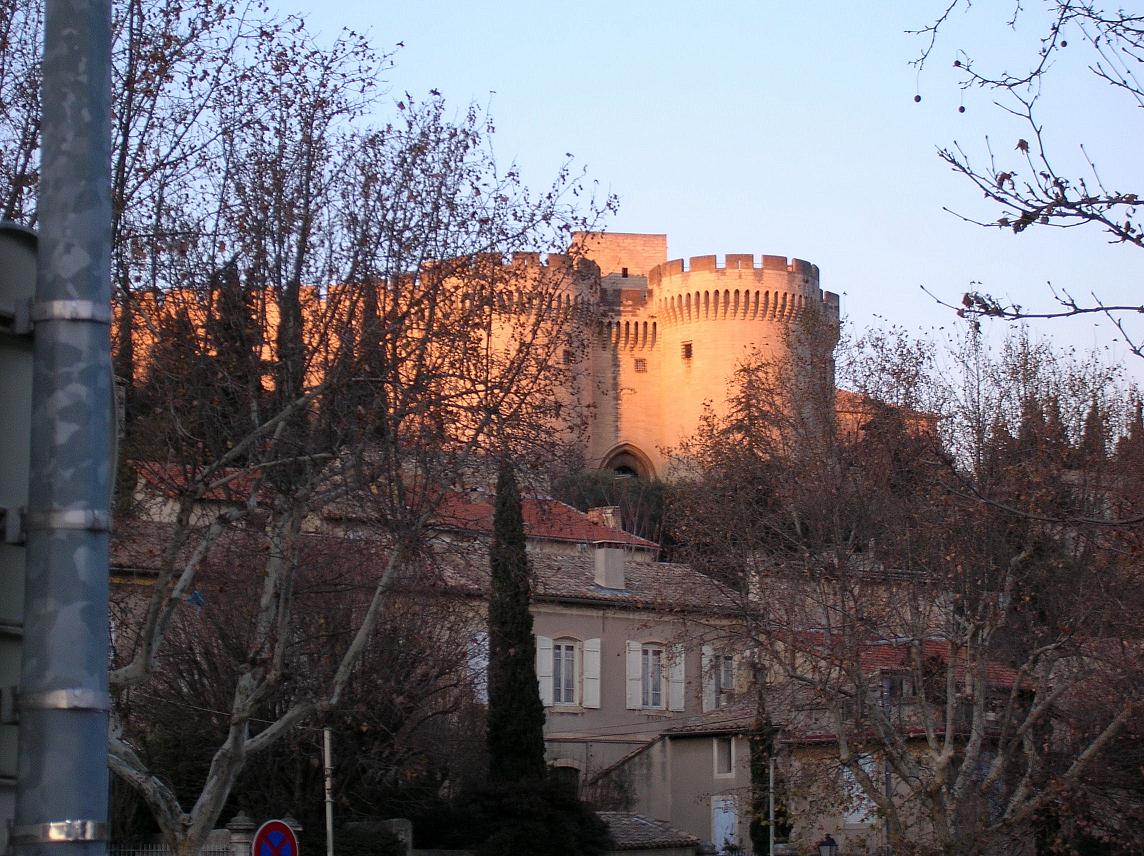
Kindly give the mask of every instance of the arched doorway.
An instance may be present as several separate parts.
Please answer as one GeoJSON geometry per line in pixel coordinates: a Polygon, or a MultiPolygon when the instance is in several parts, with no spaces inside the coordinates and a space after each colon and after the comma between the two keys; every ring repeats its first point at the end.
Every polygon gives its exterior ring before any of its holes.
{"type": "Polygon", "coordinates": [[[633,445],[624,443],[615,447],[604,456],[602,469],[611,471],[617,475],[631,477],[643,480],[650,480],[655,478],[655,471],[651,461],[646,454],[633,445]]]}

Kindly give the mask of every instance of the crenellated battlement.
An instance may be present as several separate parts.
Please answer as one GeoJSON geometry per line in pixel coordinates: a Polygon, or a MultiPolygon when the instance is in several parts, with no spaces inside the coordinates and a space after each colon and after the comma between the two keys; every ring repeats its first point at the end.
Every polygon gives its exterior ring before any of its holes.
{"type": "Polygon", "coordinates": [[[767,271],[796,275],[813,280],[816,287],[819,277],[818,266],[801,259],[765,254],[757,257],[752,254],[724,254],[721,264],[719,255],[692,256],[688,260],[680,259],[669,260],[650,269],[647,274],[649,286],[660,286],[665,279],[693,273],[712,272],[725,274],[743,274],[749,272],[763,273],[767,271]]]}
{"type": "Polygon", "coordinates": [[[766,254],[759,256],[739,254],[693,256],[686,261],[682,259],[669,260],[651,269],[648,274],[648,285],[654,289],[654,313],[665,325],[713,320],[769,321],[788,322],[810,306],[837,315],[837,308],[827,304],[819,287],[819,271],[816,265],[801,259],[766,254]]]}

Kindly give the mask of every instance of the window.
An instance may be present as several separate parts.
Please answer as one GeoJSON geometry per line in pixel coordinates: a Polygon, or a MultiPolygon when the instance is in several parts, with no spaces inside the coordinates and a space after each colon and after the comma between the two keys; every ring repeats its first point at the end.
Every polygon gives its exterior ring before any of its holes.
{"type": "Polygon", "coordinates": [[[634,361],[634,368],[635,372],[639,373],[643,373],[647,371],[647,360],[644,358],[636,358],[634,361]]]}
{"type": "Polygon", "coordinates": [[[568,637],[554,639],[537,634],[536,641],[536,670],[541,701],[545,707],[566,708],[600,708],[600,638],[588,639],[582,641],[568,637]]]}
{"type": "MultiPolygon", "coordinates": [[[[857,776],[850,768],[842,766],[842,782],[847,800],[844,822],[849,825],[871,825],[876,816],[877,805],[861,785],[857,776]]],[[[872,755],[862,754],[857,757],[857,764],[876,788],[880,788],[881,778],[876,759],[872,755]]]]}
{"type": "Polygon", "coordinates": [[[683,342],[681,346],[681,352],[683,360],[688,361],[692,359],[693,355],[693,343],[689,341],[687,342],[683,342]]]}
{"type": "Polygon", "coordinates": [[[565,348],[563,351],[562,355],[563,365],[572,365],[575,361],[575,355],[573,350],[565,348]]]}
{"type": "Polygon", "coordinates": [[[559,640],[553,643],[553,705],[573,705],[577,703],[576,693],[577,683],[576,654],[576,644],[571,640],[559,640]]]}
{"type": "Polygon", "coordinates": [[[734,742],[732,737],[717,737],[713,739],[714,771],[715,776],[730,776],[734,774],[734,742]]]}
{"type": "Polygon", "coordinates": [[[663,652],[661,647],[648,645],[642,647],[641,656],[641,705],[646,708],[663,708],[663,652]]]}
{"type": "Polygon", "coordinates": [[[703,708],[705,712],[730,704],[734,699],[736,679],[737,659],[733,654],[716,654],[714,647],[710,645],[704,645],[702,649],[702,696],[703,708]]]}
{"type": "Polygon", "coordinates": [[[734,692],[735,683],[734,674],[734,657],[730,655],[719,655],[716,659],[715,677],[717,706],[721,707],[728,703],[730,697],[734,692]]]}
{"type": "Polygon", "coordinates": [[[680,711],[684,710],[684,650],[682,645],[666,646],[657,642],[628,641],[627,646],[627,708],[636,710],[640,709],[680,711]]]}
{"type": "Polygon", "coordinates": [[[895,704],[914,695],[913,686],[913,679],[909,674],[883,674],[881,684],[882,700],[885,705],[895,704]]]}

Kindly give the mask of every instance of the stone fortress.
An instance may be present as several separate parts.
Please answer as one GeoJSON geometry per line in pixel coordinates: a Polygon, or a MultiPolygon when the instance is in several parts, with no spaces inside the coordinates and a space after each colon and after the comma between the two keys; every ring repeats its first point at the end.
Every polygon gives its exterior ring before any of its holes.
{"type": "MultiPolygon", "coordinates": [[[[456,283],[441,293],[465,303],[484,288],[495,293],[490,348],[512,351],[519,336],[547,335],[530,321],[539,305],[571,313],[571,327],[561,326],[566,342],[547,342],[569,376],[553,394],[567,403],[578,430],[569,435],[585,467],[649,478],[666,476],[671,465],[665,453],[696,432],[708,402],[716,413],[724,412],[731,377],[746,358],[756,357],[803,372],[832,372],[831,363],[791,352],[790,332],[795,321],[813,311],[836,331],[840,307],[837,294],[820,290],[818,267],[806,261],[774,255],[728,254],[669,260],[666,234],[587,232],[575,233],[568,253],[513,252],[509,258],[494,252],[422,267],[421,276],[437,272],[456,283]]],[[[150,355],[165,319],[183,312],[198,326],[215,293],[173,290],[159,303],[151,293],[141,294],[133,304],[137,383],[145,383],[151,364],[150,355]]],[[[361,326],[352,284],[303,288],[302,309],[309,327],[320,332],[335,322],[357,332],[361,326]]],[[[259,346],[265,365],[274,364],[279,312],[272,293],[263,292],[253,301],[264,328],[259,346]]],[[[320,352],[309,367],[309,381],[319,382],[329,355],[320,352]]],[[[269,389],[275,381],[268,372],[262,382],[269,389]]],[[[472,316],[460,311],[461,323],[471,323],[472,316]]]]}
{"type": "Polygon", "coordinates": [[[603,328],[583,349],[564,355],[577,379],[581,400],[591,405],[584,457],[587,465],[647,478],[664,475],[668,463],[662,450],[674,448],[698,428],[706,401],[718,412],[725,403],[729,380],[743,359],[754,353],[773,361],[791,359],[787,332],[792,322],[807,310],[818,311],[837,326],[840,308],[837,294],[820,290],[818,267],[803,260],[771,255],[734,254],[697,256],[668,261],[666,234],[582,233],[576,236],[576,250],[600,268],[599,308],[603,328]]]}

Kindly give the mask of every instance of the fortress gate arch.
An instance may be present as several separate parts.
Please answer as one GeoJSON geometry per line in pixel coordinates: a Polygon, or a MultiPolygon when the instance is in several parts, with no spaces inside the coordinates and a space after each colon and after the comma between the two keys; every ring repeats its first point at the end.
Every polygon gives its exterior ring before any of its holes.
{"type": "Polygon", "coordinates": [[[656,475],[654,466],[650,458],[638,448],[628,443],[624,443],[615,447],[606,454],[603,459],[602,469],[610,470],[619,475],[630,475],[642,480],[649,480],[654,479],[656,475]]]}

